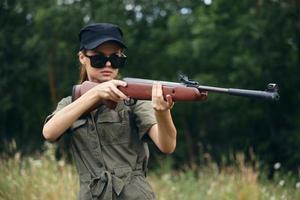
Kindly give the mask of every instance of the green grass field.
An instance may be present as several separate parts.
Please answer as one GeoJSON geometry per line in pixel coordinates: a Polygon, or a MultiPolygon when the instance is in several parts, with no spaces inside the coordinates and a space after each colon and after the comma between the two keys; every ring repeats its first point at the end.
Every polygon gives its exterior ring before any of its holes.
{"type": "MultiPolygon", "coordinates": [[[[196,170],[174,171],[164,169],[160,169],[150,173],[148,177],[159,200],[199,200],[197,199],[212,200],[295,200],[300,199],[300,182],[297,182],[298,176],[289,174],[276,174],[274,180],[270,181],[264,178],[262,174],[240,162],[236,167],[224,167],[220,171],[213,162],[210,166],[202,167],[196,170]]],[[[67,164],[62,160],[56,161],[54,155],[54,148],[48,145],[48,150],[41,155],[33,157],[21,157],[18,152],[13,157],[2,156],[0,163],[0,200],[63,200],[76,199],[77,192],[79,187],[77,174],[74,166],[67,164]]]]}

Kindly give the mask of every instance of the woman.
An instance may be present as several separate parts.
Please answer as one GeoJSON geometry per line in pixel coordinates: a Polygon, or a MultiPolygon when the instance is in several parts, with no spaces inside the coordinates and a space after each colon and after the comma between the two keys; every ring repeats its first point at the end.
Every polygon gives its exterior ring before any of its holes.
{"type": "Polygon", "coordinates": [[[87,80],[100,83],[73,102],[70,96],[63,99],[59,102],[56,110],[47,117],[43,130],[43,135],[47,141],[55,141],[62,140],[66,137],[70,137],[72,154],[80,179],[80,186],[79,199],[155,199],[155,195],[145,177],[149,155],[148,147],[145,141],[150,138],[163,153],[172,153],[176,145],[176,129],[172,121],[170,110],[173,105],[171,97],[167,96],[165,101],[162,95],[162,88],[160,83],[154,83],[152,90],[152,101],[138,101],[134,106],[127,106],[122,102],[129,99],[117,87],[126,86],[126,82],[117,80],[119,69],[123,67],[126,57],[123,52],[126,47],[122,38],[122,31],[115,24],[99,23],[84,27],[79,34],[80,45],[79,60],[81,64],[81,82],[87,80]],[[116,109],[110,109],[102,105],[87,115],[86,113],[91,107],[101,100],[110,100],[118,102],[116,109]]]}

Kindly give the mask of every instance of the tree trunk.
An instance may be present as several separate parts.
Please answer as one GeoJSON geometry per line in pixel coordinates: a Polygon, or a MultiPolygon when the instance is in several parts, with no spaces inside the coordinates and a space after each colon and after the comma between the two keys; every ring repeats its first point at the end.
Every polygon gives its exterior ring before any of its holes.
{"type": "Polygon", "coordinates": [[[195,157],[193,145],[190,131],[189,130],[187,125],[184,132],[185,141],[187,142],[185,142],[187,147],[187,151],[189,163],[189,165],[193,171],[194,170],[196,169],[196,159],[195,157]]]}
{"type": "Polygon", "coordinates": [[[52,103],[54,104],[52,105],[56,105],[58,101],[57,100],[57,90],[55,82],[56,79],[54,66],[53,61],[53,52],[51,49],[49,52],[49,58],[48,62],[49,60],[48,69],[48,79],[50,94],[52,103]]]}

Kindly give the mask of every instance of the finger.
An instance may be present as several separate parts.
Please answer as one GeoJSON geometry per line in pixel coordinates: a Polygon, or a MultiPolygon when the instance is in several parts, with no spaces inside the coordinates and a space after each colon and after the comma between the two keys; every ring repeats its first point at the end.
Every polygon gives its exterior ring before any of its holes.
{"type": "Polygon", "coordinates": [[[109,88],[108,95],[109,95],[109,99],[113,100],[113,101],[117,102],[121,100],[119,96],[115,94],[115,92],[111,89],[113,88],[109,88]]]}
{"type": "Polygon", "coordinates": [[[162,91],[158,91],[162,89],[159,88],[161,88],[161,84],[160,83],[156,81],[153,86],[154,88],[154,96],[157,101],[160,100],[161,100],[161,94],[160,96],[161,92],[162,91]]]}
{"type": "Polygon", "coordinates": [[[159,82],[157,82],[157,96],[160,97],[163,95],[162,88],[162,84],[159,82]]]}
{"type": "Polygon", "coordinates": [[[157,82],[155,82],[157,81],[153,82],[152,89],[152,98],[156,98],[157,96],[157,82]]]}
{"type": "Polygon", "coordinates": [[[171,95],[167,95],[166,98],[167,101],[170,109],[171,108],[174,106],[174,103],[171,95]]]}
{"type": "Polygon", "coordinates": [[[155,86],[153,82],[152,87],[152,99],[155,93],[154,92],[154,88],[155,86]]]}
{"type": "Polygon", "coordinates": [[[112,80],[112,84],[113,82],[115,86],[121,86],[126,87],[127,85],[128,84],[124,81],[118,80],[112,80]]]}
{"type": "Polygon", "coordinates": [[[158,105],[158,100],[156,92],[157,94],[157,82],[155,82],[157,81],[153,82],[152,89],[152,105],[155,110],[157,109],[158,105]]]}
{"type": "Polygon", "coordinates": [[[120,100],[128,100],[129,98],[117,88],[113,86],[114,87],[111,87],[112,92],[116,95],[117,95],[120,100]]]}
{"type": "Polygon", "coordinates": [[[169,95],[166,95],[166,99],[169,105],[173,104],[173,100],[171,95],[167,94],[169,95]]]}
{"type": "Polygon", "coordinates": [[[118,96],[119,100],[125,99],[128,100],[128,98],[123,92],[118,89],[118,86],[126,87],[127,85],[127,83],[123,81],[117,80],[112,80],[109,85],[110,88],[112,92],[118,96]]]}

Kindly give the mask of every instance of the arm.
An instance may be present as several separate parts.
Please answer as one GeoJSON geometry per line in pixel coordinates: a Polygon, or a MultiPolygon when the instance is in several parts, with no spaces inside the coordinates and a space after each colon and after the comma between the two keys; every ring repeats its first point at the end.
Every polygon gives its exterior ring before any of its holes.
{"type": "Polygon", "coordinates": [[[149,135],[156,145],[162,152],[167,153],[171,153],[175,150],[176,144],[176,138],[177,132],[173,122],[170,110],[174,104],[172,100],[171,96],[167,95],[166,97],[167,101],[164,100],[162,92],[162,87],[160,83],[156,83],[153,85],[152,92],[152,105],[155,111],[155,115],[157,122],[157,124],[153,125],[149,131],[149,135]]]}
{"type": "Polygon", "coordinates": [[[84,113],[101,100],[108,99],[116,102],[127,98],[122,92],[117,89],[117,86],[126,86],[126,82],[116,80],[112,80],[98,85],[92,89],[87,92],[75,101],[60,110],[44,125],[43,130],[43,135],[46,140],[53,141],[57,140],[72,124],[75,121],[84,113]]]}

